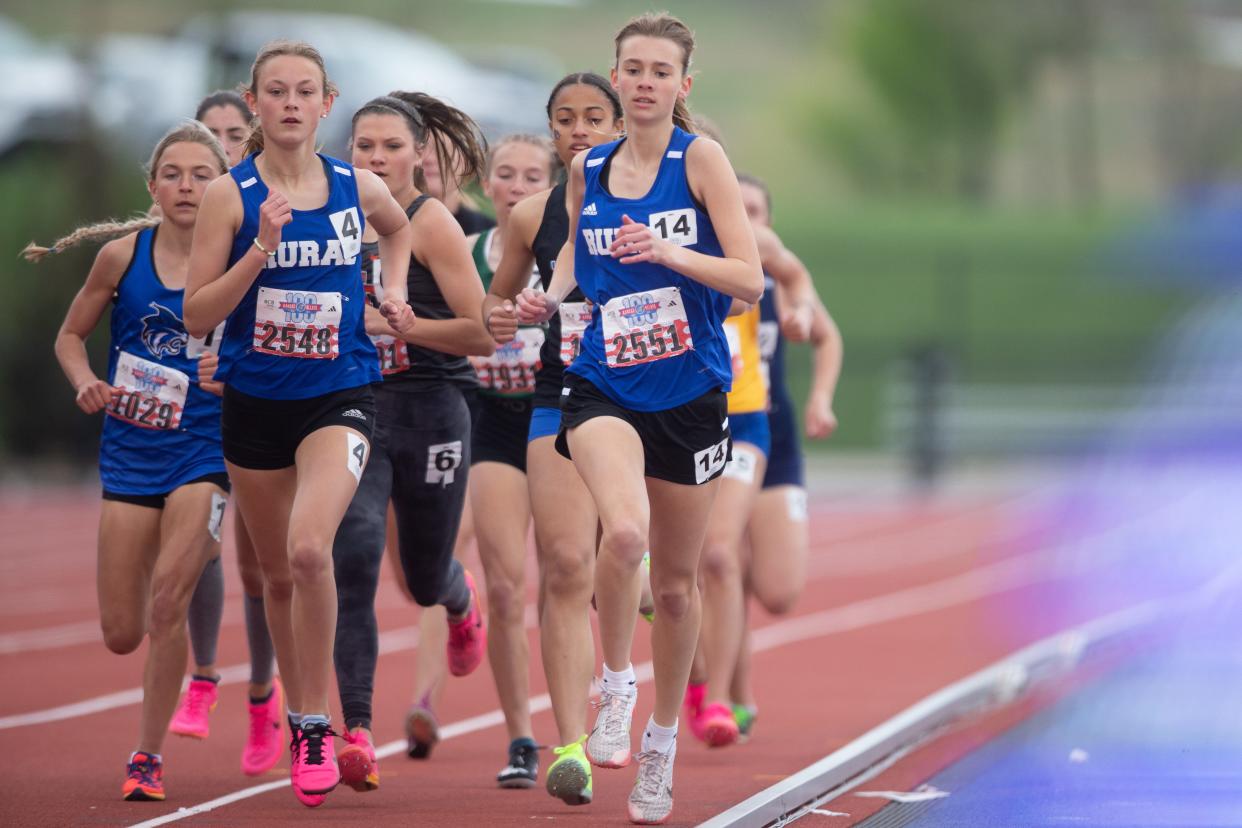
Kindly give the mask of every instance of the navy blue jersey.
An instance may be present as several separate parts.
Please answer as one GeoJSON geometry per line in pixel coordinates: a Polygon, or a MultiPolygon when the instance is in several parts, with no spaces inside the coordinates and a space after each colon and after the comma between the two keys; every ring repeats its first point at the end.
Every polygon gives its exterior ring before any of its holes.
{"type": "Polygon", "coordinates": [[[713,389],[731,388],[731,360],[722,325],[732,301],[728,296],[661,265],[650,263],[622,264],[608,252],[624,215],[651,227],[661,238],[707,255],[724,256],[708,215],[693,197],[686,176],[684,154],[696,136],[675,127],[651,190],[642,198],[631,199],[612,196],[601,177],[622,141],[601,145],[589,150],[584,165],[585,185],[575,247],[575,274],[579,287],[592,304],[591,319],[581,340],[581,351],[568,370],[587,379],[617,403],[636,411],[657,411],[677,407],[713,389]]]}
{"type": "Polygon", "coordinates": [[[765,291],[760,301],[760,319],[759,340],[760,354],[771,400],[787,401],[789,397],[785,374],[785,341],[780,329],[776,297],[775,281],[765,273],[765,291]]]}
{"type": "Polygon", "coordinates": [[[153,246],[157,229],[147,229],[137,233],[133,256],[117,287],[111,317],[111,348],[107,375],[109,383],[121,391],[107,406],[100,449],[100,472],[104,489],[121,494],[163,494],[203,475],[224,471],[220,429],[221,398],[200,388],[197,378],[197,358],[190,357],[191,343],[183,322],[183,290],[166,288],[155,270],[153,246]]]}
{"type": "MultiPolygon", "coordinates": [[[[320,154],[329,185],[328,201],[316,210],[292,210],[292,221],[282,228],[281,242],[226,323],[222,345],[220,378],[245,394],[270,399],[304,399],[380,381],[375,347],[365,333],[363,284],[359,260],[364,223],[354,171],[348,164],[320,154]]],[[[259,231],[259,208],[269,194],[251,155],[229,171],[237,184],[244,206],[244,219],[234,241],[229,260],[230,267],[247,253],[259,231]]]]}

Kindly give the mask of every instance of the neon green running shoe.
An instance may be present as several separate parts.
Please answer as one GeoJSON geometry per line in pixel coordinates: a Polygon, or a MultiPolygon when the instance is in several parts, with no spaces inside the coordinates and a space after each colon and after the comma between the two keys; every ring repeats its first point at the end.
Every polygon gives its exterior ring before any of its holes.
{"type": "Polygon", "coordinates": [[[585,735],[577,741],[561,747],[554,748],[553,753],[558,757],[548,769],[546,775],[546,789],[551,795],[560,799],[570,806],[589,804],[592,800],[592,776],[590,764],[585,755],[584,746],[588,736],[585,735]]]}
{"type": "Polygon", "coordinates": [[[738,727],[739,735],[739,742],[743,742],[747,740],[751,730],[757,717],[757,708],[749,705],[733,704],[732,711],[734,719],[738,727]]]}
{"type": "Polygon", "coordinates": [[[654,598],[650,583],[650,551],[644,553],[642,561],[643,573],[642,571],[643,585],[640,601],[639,614],[649,623],[653,623],[655,612],[654,598]]]}

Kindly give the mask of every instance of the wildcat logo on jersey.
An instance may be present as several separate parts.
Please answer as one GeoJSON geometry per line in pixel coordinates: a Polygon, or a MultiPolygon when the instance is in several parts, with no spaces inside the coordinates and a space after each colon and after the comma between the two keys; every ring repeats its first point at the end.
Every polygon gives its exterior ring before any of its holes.
{"type": "Polygon", "coordinates": [[[656,321],[661,304],[649,294],[632,294],[622,298],[622,305],[619,311],[620,319],[632,328],[650,324],[656,321]]]}
{"type": "Polygon", "coordinates": [[[617,228],[583,228],[583,233],[587,247],[591,255],[612,257],[609,249],[615,239],[617,228]]]}
{"type": "Polygon", "coordinates": [[[285,322],[313,322],[319,312],[323,309],[323,305],[314,300],[318,298],[313,294],[305,294],[294,292],[290,292],[285,294],[285,299],[279,302],[279,309],[285,313],[285,322]]]}
{"type": "Polygon", "coordinates": [[[357,260],[357,253],[348,256],[340,240],[333,239],[325,241],[317,240],[282,241],[275,252],[268,258],[265,269],[301,267],[322,267],[354,264],[357,260]]]}
{"type": "Polygon", "coordinates": [[[188,334],[185,330],[183,321],[169,309],[152,301],[148,306],[154,310],[152,314],[142,317],[143,328],[141,338],[149,353],[156,358],[166,355],[175,356],[181,353],[187,345],[188,334]]]}

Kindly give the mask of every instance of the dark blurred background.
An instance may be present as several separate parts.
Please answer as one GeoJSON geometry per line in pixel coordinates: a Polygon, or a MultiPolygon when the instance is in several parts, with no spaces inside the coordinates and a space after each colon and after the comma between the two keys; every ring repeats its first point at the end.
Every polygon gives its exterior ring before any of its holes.
{"type": "MultiPolygon", "coordinates": [[[[770,182],[776,230],[809,267],[846,340],[846,364],[836,397],[840,432],[816,451],[896,459],[925,481],[960,463],[1073,457],[1138,405],[1165,331],[1236,289],[1242,246],[1235,238],[1242,207],[1237,181],[1242,151],[1242,6],[1222,0],[866,0],[751,2],[686,0],[664,3],[699,35],[691,108],[719,123],[735,166],[770,182]]],[[[142,163],[158,136],[209,91],[244,81],[257,47],[277,35],[303,38],[319,46],[344,94],[323,133],[329,151],[342,153],[350,112],[365,99],[397,87],[440,94],[473,114],[491,133],[546,129],[542,107],[551,84],[567,71],[610,68],[614,31],[644,7],[591,0],[459,0],[453,3],[357,2],[343,8],[320,0],[253,5],[232,2],[7,0],[0,22],[0,249],[6,299],[0,306],[0,483],[84,476],[93,469],[99,422],[81,415],[51,353],[54,334],[95,253],[79,249],[32,267],[16,258],[28,240],[48,242],[84,222],[146,210],[142,163]]],[[[806,385],[808,352],[793,348],[790,378],[799,399],[806,385]]],[[[90,341],[100,371],[105,363],[106,329],[90,341]]]]}

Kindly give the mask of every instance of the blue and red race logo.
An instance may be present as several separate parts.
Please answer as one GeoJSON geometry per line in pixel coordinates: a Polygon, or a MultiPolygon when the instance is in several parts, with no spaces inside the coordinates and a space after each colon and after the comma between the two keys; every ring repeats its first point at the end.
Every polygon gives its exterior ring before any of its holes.
{"type": "Polygon", "coordinates": [[[650,294],[634,294],[624,298],[622,306],[619,310],[620,319],[631,328],[639,327],[655,322],[660,308],[659,302],[654,300],[650,294]]]}
{"type": "Polygon", "coordinates": [[[322,305],[316,301],[314,294],[306,294],[291,292],[286,294],[285,300],[279,303],[279,307],[285,314],[285,321],[290,323],[297,322],[310,322],[314,321],[318,313],[322,309],[322,305]]]}
{"type": "Polygon", "coordinates": [[[132,372],[134,379],[138,386],[138,390],[154,393],[158,393],[159,390],[169,382],[163,371],[158,368],[147,369],[139,367],[135,367],[132,372]]]}

